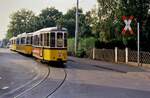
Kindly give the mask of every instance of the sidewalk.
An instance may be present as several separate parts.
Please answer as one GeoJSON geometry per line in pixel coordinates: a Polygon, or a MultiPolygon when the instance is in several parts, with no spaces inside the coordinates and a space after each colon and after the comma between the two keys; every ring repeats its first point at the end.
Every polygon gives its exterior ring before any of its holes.
{"type": "Polygon", "coordinates": [[[118,64],[107,62],[95,60],[90,59],[86,58],[83,58],[71,57],[70,56],[68,57],[69,61],[73,61],[73,62],[86,64],[93,65],[97,67],[99,67],[105,69],[112,70],[118,72],[126,73],[131,72],[145,72],[143,73],[147,72],[145,73],[150,74],[148,70],[144,69],[143,67],[139,67],[131,66],[124,64],[118,64]]]}

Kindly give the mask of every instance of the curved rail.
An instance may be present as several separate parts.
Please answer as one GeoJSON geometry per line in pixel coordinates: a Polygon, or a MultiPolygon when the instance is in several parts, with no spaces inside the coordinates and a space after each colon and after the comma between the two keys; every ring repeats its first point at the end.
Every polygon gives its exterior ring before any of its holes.
{"type": "Polygon", "coordinates": [[[44,98],[48,98],[52,95],[63,85],[66,80],[67,76],[67,71],[64,69],[63,68],[65,75],[65,76],[61,83],[50,93],[44,98]]]}
{"type": "Polygon", "coordinates": [[[23,92],[15,96],[14,98],[17,98],[27,93],[28,92],[41,84],[49,77],[50,73],[50,67],[48,67],[48,71],[44,78],[41,80],[37,82],[31,87],[23,92]]]}

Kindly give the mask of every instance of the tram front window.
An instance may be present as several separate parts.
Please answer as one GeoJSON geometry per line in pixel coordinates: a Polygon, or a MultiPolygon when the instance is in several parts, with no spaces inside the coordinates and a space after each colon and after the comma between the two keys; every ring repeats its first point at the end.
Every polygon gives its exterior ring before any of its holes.
{"type": "Polygon", "coordinates": [[[59,32],[58,34],[57,32],[57,47],[63,47],[63,33],[59,32]]]}

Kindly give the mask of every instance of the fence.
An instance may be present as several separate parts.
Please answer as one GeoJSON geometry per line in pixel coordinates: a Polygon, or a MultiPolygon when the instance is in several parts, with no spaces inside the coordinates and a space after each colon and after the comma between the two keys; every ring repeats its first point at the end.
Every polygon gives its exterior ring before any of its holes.
{"type": "MultiPolygon", "coordinates": [[[[140,63],[146,64],[150,64],[150,52],[148,52],[140,51],[140,63]]],[[[135,51],[129,50],[129,58],[128,56],[129,62],[137,62],[137,51],[135,51]]]]}
{"type": "MultiPolygon", "coordinates": [[[[111,49],[98,49],[92,48],[94,49],[89,49],[86,51],[86,55],[85,57],[97,60],[107,61],[112,62],[114,62],[119,63],[117,62],[128,63],[133,62],[137,63],[137,51],[134,51],[127,48],[125,49],[117,49],[119,48],[111,49]]],[[[140,64],[150,64],[150,52],[140,51],[140,64]]],[[[73,56],[75,56],[74,52],[68,52],[68,55],[73,56]]]]}
{"type": "Polygon", "coordinates": [[[105,61],[109,61],[113,62],[116,60],[111,58],[115,58],[115,53],[113,49],[93,49],[93,59],[101,60],[105,61]],[[95,52],[94,53],[94,51],[95,51],[95,52]]]}
{"type": "MultiPolygon", "coordinates": [[[[116,48],[114,49],[93,49],[93,53],[92,57],[93,56],[92,58],[98,60],[108,61],[113,62],[117,62],[115,63],[122,62],[124,63],[135,62],[136,64],[137,60],[137,51],[134,51],[127,48],[125,49],[120,49],[116,48]]],[[[150,64],[150,52],[148,52],[140,51],[140,63],[143,64],[150,64]]]]}

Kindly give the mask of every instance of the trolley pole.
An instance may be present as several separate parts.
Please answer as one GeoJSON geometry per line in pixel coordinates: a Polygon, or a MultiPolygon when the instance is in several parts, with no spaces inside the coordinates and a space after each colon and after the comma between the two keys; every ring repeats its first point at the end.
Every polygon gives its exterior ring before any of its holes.
{"type": "Polygon", "coordinates": [[[79,4],[79,0],[77,0],[76,9],[76,21],[75,34],[75,55],[76,55],[78,47],[78,31],[79,27],[78,22],[79,22],[78,17],[78,12],[79,4]]]}
{"type": "Polygon", "coordinates": [[[140,36],[139,32],[140,34],[139,29],[139,21],[137,24],[137,51],[138,49],[137,54],[137,61],[139,67],[140,64],[140,36]]]}

